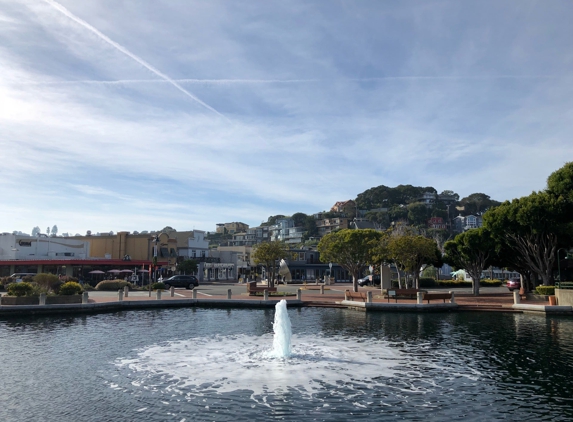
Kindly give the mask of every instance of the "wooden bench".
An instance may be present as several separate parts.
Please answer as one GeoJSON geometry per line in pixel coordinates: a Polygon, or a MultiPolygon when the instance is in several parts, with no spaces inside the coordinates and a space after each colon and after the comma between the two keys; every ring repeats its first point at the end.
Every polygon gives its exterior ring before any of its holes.
{"type": "Polygon", "coordinates": [[[247,291],[250,295],[254,295],[258,292],[263,292],[266,290],[269,292],[276,292],[278,288],[274,287],[262,286],[257,286],[257,285],[256,281],[252,281],[247,283],[247,291]]]}
{"type": "Polygon", "coordinates": [[[386,296],[388,300],[388,303],[390,298],[394,298],[397,303],[398,296],[399,297],[407,297],[411,299],[417,299],[417,293],[420,292],[425,292],[424,290],[416,289],[388,289],[386,293],[386,296]]]}
{"type": "Polygon", "coordinates": [[[367,300],[367,293],[363,292],[353,292],[349,290],[345,290],[345,300],[361,299],[364,302],[368,301],[367,300]]]}
{"type": "Polygon", "coordinates": [[[432,300],[442,299],[445,304],[446,299],[451,300],[452,296],[451,292],[448,293],[424,293],[423,300],[427,300],[429,304],[431,299],[432,300]]]}

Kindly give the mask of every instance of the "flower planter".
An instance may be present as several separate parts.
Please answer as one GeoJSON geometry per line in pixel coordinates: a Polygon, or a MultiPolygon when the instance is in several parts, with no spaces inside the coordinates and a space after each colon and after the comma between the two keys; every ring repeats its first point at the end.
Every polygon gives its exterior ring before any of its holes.
{"type": "Polygon", "coordinates": [[[0,299],[0,304],[3,305],[39,305],[39,296],[24,296],[20,297],[12,296],[2,296],[0,299]]]}
{"type": "Polygon", "coordinates": [[[82,303],[82,295],[59,295],[55,296],[47,296],[46,299],[46,305],[55,304],[67,304],[82,303]]]}

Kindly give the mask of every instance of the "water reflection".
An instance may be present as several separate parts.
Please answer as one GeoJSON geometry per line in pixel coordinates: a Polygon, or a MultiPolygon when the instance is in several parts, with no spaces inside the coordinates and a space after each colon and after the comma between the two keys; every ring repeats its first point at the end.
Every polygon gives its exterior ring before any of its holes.
{"type": "MultiPolygon", "coordinates": [[[[518,314],[453,313],[449,314],[376,314],[337,309],[298,309],[289,311],[295,337],[320,344],[324,350],[334,349],[322,357],[324,379],[317,379],[312,394],[293,388],[263,391],[253,396],[249,383],[234,379],[243,388],[235,390],[210,383],[192,387],[182,374],[192,377],[206,369],[199,365],[186,368],[186,357],[203,353],[207,360],[211,354],[204,347],[213,347],[223,359],[226,353],[239,361],[245,352],[239,345],[248,343],[253,349],[272,337],[273,310],[192,309],[136,311],[73,317],[0,319],[0,347],[5,358],[2,373],[4,406],[0,406],[0,420],[38,420],[49,414],[51,420],[229,420],[233,419],[336,420],[358,419],[391,420],[497,420],[570,420],[573,416],[573,389],[570,384],[573,374],[573,320],[559,317],[551,318],[518,314]],[[358,371],[345,378],[327,369],[339,365],[350,367],[355,363],[353,352],[360,353],[365,365],[373,363],[372,380],[358,371]],[[148,352],[149,371],[135,372],[115,365],[118,359],[135,361],[148,352]],[[390,372],[380,371],[373,356],[382,354],[397,365],[390,372]],[[173,372],[179,379],[166,377],[155,370],[180,367],[173,372]],[[345,356],[336,355],[336,347],[347,348],[345,356]]],[[[238,371],[231,367],[225,377],[249,377],[249,368],[238,371]]],[[[269,375],[275,370],[269,365],[269,375]]]]}

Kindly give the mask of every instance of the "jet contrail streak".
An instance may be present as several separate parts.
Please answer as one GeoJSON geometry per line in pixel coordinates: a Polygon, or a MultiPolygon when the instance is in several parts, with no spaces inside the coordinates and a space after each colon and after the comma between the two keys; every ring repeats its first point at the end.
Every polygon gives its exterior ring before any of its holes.
{"type": "Polygon", "coordinates": [[[140,64],[147,69],[173,86],[188,97],[220,116],[224,117],[221,113],[198,98],[186,90],[175,81],[146,62],[142,59],[125,48],[112,40],[88,23],[80,18],[76,16],[63,6],[52,0],[43,0],[48,4],[69,18],[95,34],[101,39],[140,64]]]}

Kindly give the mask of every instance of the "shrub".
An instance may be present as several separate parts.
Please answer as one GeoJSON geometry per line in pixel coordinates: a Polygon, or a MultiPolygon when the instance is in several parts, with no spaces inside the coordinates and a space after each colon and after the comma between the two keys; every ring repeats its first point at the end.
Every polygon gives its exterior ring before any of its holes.
{"type": "Polygon", "coordinates": [[[480,280],[480,284],[487,287],[498,287],[502,285],[503,283],[501,280],[497,279],[482,279],[484,280],[480,280]]]}
{"type": "Polygon", "coordinates": [[[71,281],[70,281],[61,285],[59,289],[59,294],[62,295],[71,295],[80,294],[82,291],[82,287],[79,283],[71,281]]]}
{"type": "Polygon", "coordinates": [[[116,279],[114,280],[105,280],[98,283],[95,287],[96,290],[107,291],[116,291],[120,289],[122,289],[126,286],[129,286],[129,283],[123,280],[116,279]]]}
{"type": "Polygon", "coordinates": [[[12,283],[7,287],[8,295],[11,296],[15,296],[19,297],[26,296],[31,296],[33,292],[33,287],[30,283],[26,282],[21,282],[19,283],[12,283]]]}
{"type": "Polygon", "coordinates": [[[469,281],[464,281],[453,279],[451,280],[439,280],[436,282],[438,286],[443,287],[451,287],[449,288],[458,287],[471,287],[473,282],[469,281]]]}
{"type": "Polygon", "coordinates": [[[57,291],[57,289],[61,283],[60,279],[57,275],[45,273],[40,273],[33,276],[32,280],[47,292],[53,290],[57,291]]]}
{"type": "Polygon", "coordinates": [[[428,277],[421,277],[419,280],[419,284],[420,288],[429,287],[435,287],[436,285],[436,281],[434,278],[428,277]]]}
{"type": "Polygon", "coordinates": [[[536,287],[536,294],[543,295],[554,295],[555,293],[555,287],[553,286],[547,286],[541,285],[536,287]]]}
{"type": "Polygon", "coordinates": [[[157,283],[153,283],[151,287],[154,290],[165,290],[165,284],[161,282],[155,282],[157,283]]]}

